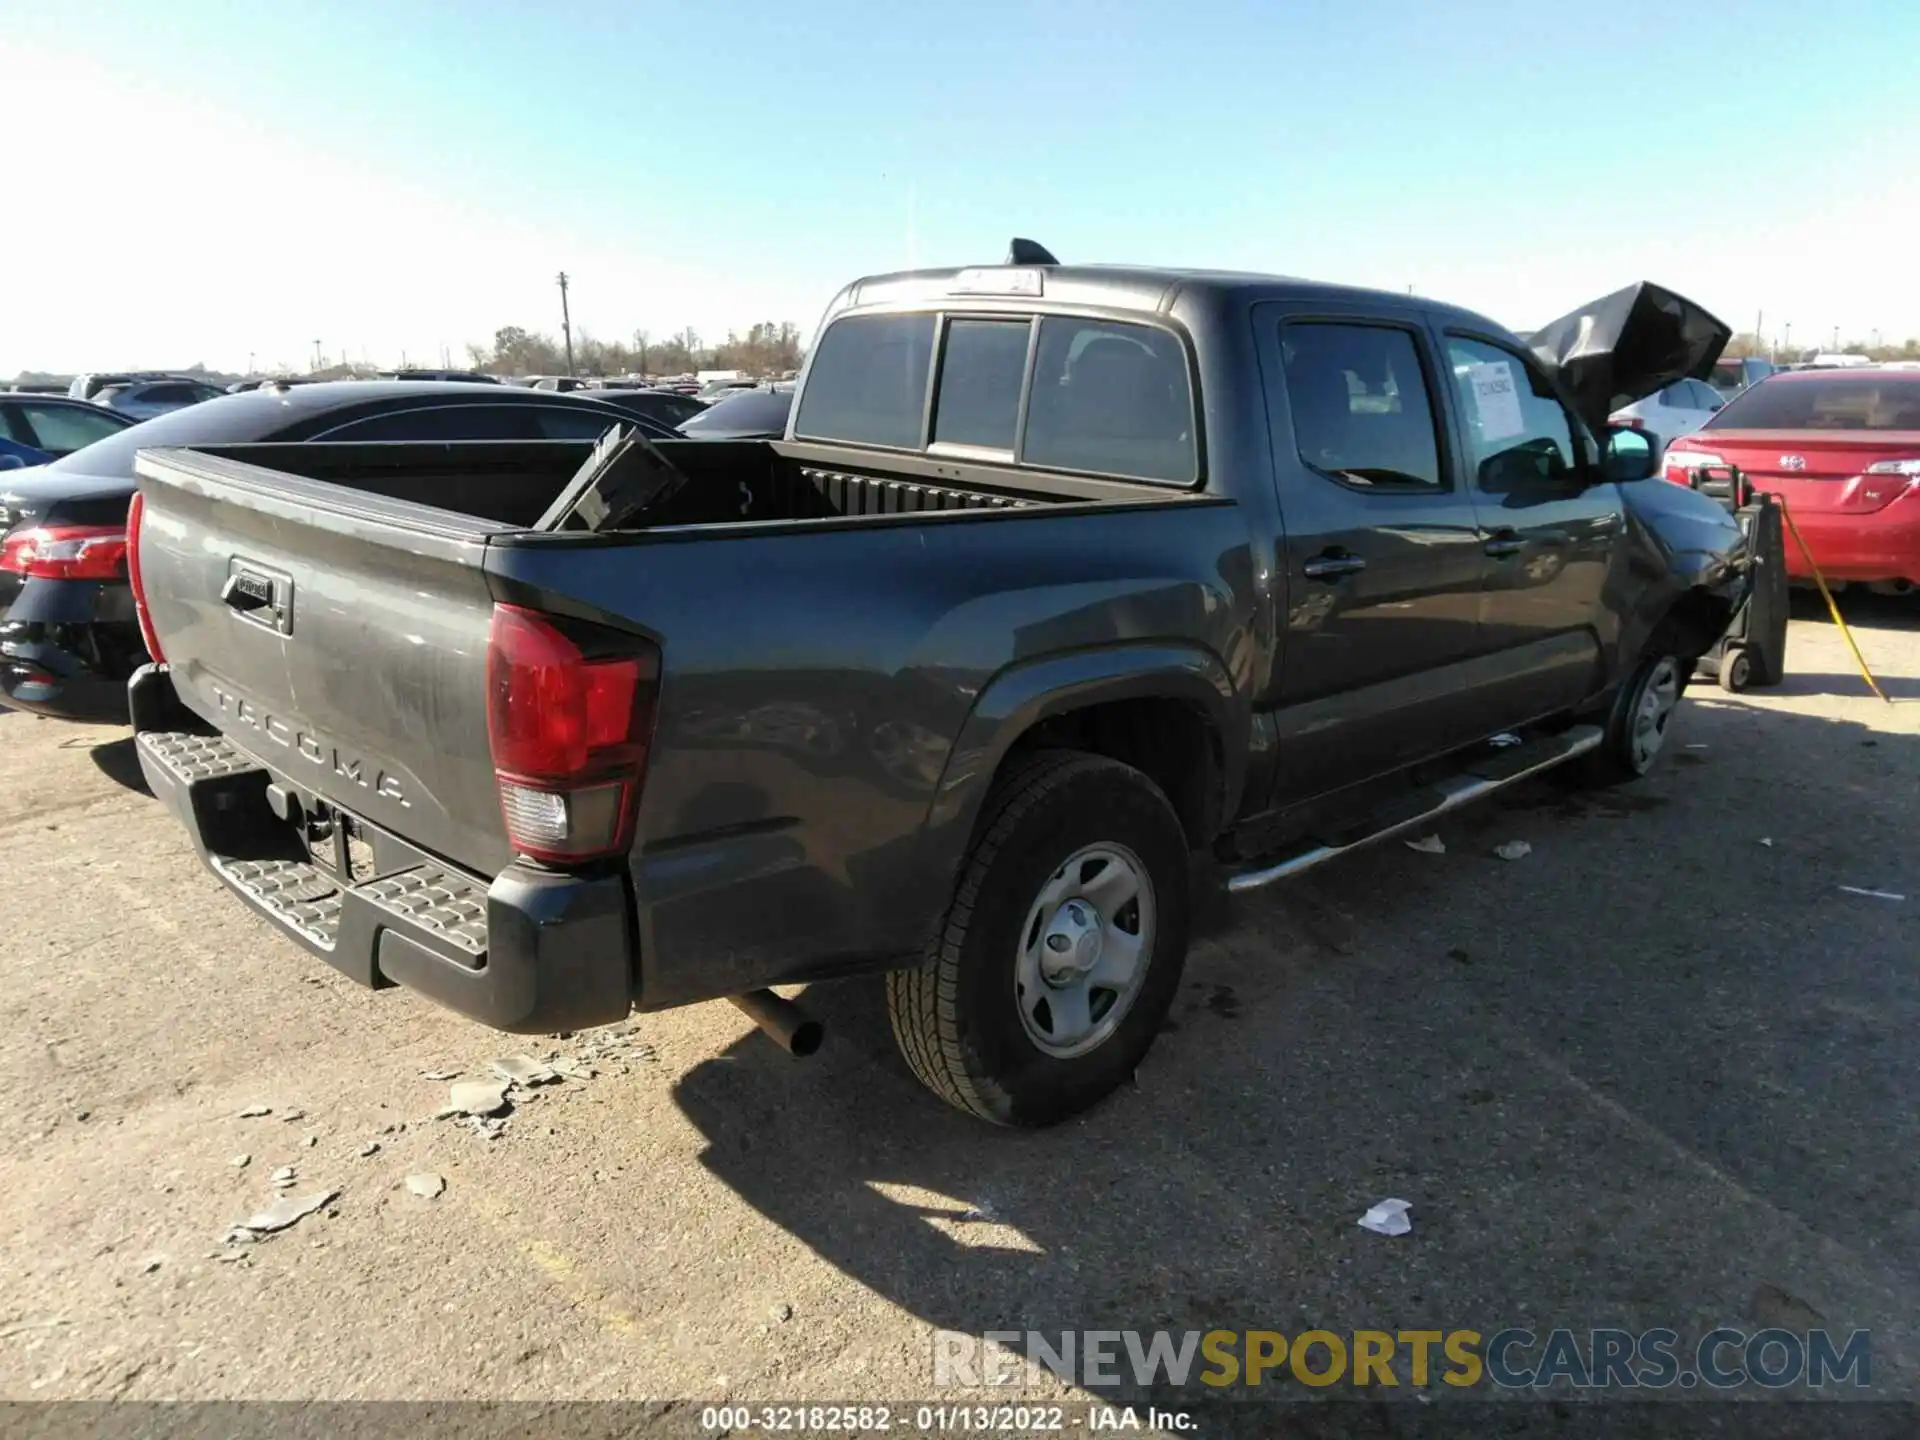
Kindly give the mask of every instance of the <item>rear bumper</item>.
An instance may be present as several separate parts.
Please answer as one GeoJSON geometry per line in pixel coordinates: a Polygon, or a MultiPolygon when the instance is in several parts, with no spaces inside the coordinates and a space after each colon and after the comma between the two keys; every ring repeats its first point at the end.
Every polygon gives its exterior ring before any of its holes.
{"type": "MultiPolygon", "coordinates": [[[[1908,493],[1881,510],[1864,514],[1825,514],[1795,510],[1792,517],[1822,573],[1828,580],[1854,582],[1904,581],[1920,586],[1920,498],[1908,493]]],[[[1786,546],[1787,571],[1792,580],[1813,580],[1813,572],[1789,533],[1786,546]]]]}
{"type": "Polygon", "coordinates": [[[0,697],[12,707],[59,719],[119,725],[127,722],[127,674],[132,662],[145,657],[141,639],[126,588],[85,581],[25,580],[14,574],[0,571],[0,697]]]}
{"type": "Polygon", "coordinates": [[[128,688],[139,760],[148,785],[187,830],[201,858],[226,886],[289,937],[349,977],[369,987],[403,986],[496,1029],[516,1033],[545,1033],[609,1023],[630,1013],[637,975],[631,903],[625,874],[573,875],[513,865],[489,881],[422,853],[397,837],[361,824],[372,864],[345,877],[310,860],[301,827],[276,815],[267,794],[270,783],[310,802],[291,778],[278,774],[219,735],[208,735],[177,701],[166,667],[148,665],[136,673],[128,688]]]}

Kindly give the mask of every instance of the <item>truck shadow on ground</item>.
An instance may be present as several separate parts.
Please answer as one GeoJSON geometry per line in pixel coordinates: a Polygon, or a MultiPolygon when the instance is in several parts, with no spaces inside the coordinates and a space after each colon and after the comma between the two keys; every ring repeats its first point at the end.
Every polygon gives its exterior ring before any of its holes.
{"type": "Polygon", "coordinates": [[[141,770],[133,736],[128,736],[105,743],[91,745],[90,758],[101,773],[123,788],[147,796],[153,795],[141,770]]]}
{"type": "MultiPolygon", "coordinates": [[[[1535,783],[1447,822],[1445,856],[1385,844],[1274,893],[1231,901],[1231,924],[1195,946],[1169,1026],[1131,1085],[1086,1116],[1045,1133],[998,1131],[951,1111],[919,1088],[896,1056],[876,983],[816,985],[804,997],[830,1035],[819,1058],[796,1063],[752,1032],[678,1080],[674,1099],[707,1142],[701,1163],[754,1209],[871,1291],[940,1330],[1501,1329],[1505,1324],[1760,1327],[1787,1313],[1861,1325],[1859,1281],[1822,1256],[1841,1246],[1868,1255],[1911,1296],[1920,1286],[1920,1219],[1910,1209],[1920,1128],[1909,1104],[1920,988],[1910,968],[1916,905],[1847,894],[1842,885],[1900,893],[1920,886],[1920,844],[1908,820],[1920,795],[1920,737],[1751,707],[1711,692],[1688,706],[1669,766],[1640,785],[1592,795],[1535,783]],[[1359,1213],[1388,1195],[1413,1202],[1414,1234],[1391,1240],[1358,1229],[1359,1213]],[[1535,852],[1519,863],[1492,858],[1493,845],[1523,836],[1535,852]]],[[[1140,1391],[1125,1379],[1095,1388],[1116,1398],[1190,1404],[1200,1387],[1140,1391]]]]}

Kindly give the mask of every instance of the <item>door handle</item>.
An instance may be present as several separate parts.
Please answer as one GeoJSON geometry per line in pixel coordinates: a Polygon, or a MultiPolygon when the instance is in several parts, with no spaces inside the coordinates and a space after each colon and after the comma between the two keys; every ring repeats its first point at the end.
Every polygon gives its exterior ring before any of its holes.
{"type": "Polygon", "coordinates": [[[244,613],[271,606],[273,602],[271,593],[260,593],[257,580],[251,587],[245,578],[237,574],[229,577],[221,589],[219,597],[224,604],[237,611],[244,613]]]}
{"type": "Polygon", "coordinates": [[[1305,562],[1302,569],[1308,579],[1334,581],[1360,572],[1367,568],[1365,558],[1343,551],[1327,551],[1305,562]]]}
{"type": "Polygon", "coordinates": [[[1521,552],[1525,547],[1525,543],[1513,529],[1502,529],[1494,532],[1484,543],[1483,550],[1486,555],[1496,558],[1508,558],[1521,552]]]}

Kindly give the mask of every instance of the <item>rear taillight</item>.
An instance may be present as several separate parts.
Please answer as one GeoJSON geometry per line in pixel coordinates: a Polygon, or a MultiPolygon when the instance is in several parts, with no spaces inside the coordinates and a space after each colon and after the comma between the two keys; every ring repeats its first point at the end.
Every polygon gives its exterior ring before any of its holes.
{"type": "Polygon", "coordinates": [[[152,622],[141,569],[141,525],[144,508],[144,494],[136,490],[131,501],[126,528],[126,568],[140,631],[150,659],[157,664],[164,663],[164,655],[152,622]]]}
{"type": "Polygon", "coordinates": [[[660,674],[659,649],[645,639],[565,622],[502,603],[493,610],[487,668],[489,738],[504,821],[512,848],[532,859],[568,865],[625,851],[630,842],[653,729],[660,674]]]}
{"type": "Polygon", "coordinates": [[[1727,462],[1719,455],[1682,448],[1677,444],[1668,448],[1663,459],[1664,479],[1676,484],[1691,486],[1694,472],[1707,467],[1724,468],[1727,462]]]}
{"type": "Polygon", "coordinates": [[[127,577],[127,534],[123,526],[53,525],[16,530],[0,541],[0,568],[33,578],[104,581],[117,581],[127,577]]]}

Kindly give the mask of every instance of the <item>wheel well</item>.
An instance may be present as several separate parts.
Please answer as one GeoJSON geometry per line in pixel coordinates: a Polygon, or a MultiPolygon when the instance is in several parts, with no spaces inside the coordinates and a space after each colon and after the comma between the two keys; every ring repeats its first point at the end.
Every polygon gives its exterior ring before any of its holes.
{"type": "Polygon", "coordinates": [[[1732,607],[1727,600],[1699,590],[1690,590],[1676,600],[1651,634],[1670,636],[1675,652],[1683,658],[1696,660],[1710,650],[1725,632],[1732,618],[1732,607]]]}
{"type": "Polygon", "coordinates": [[[1158,785],[1174,808],[1192,847],[1201,848],[1212,840],[1222,824],[1224,760],[1220,737],[1204,711],[1186,702],[1162,697],[1108,701],[1046,718],[1021,735],[1000,767],[1035,749],[1072,749],[1105,756],[1139,769],[1158,785]]]}

